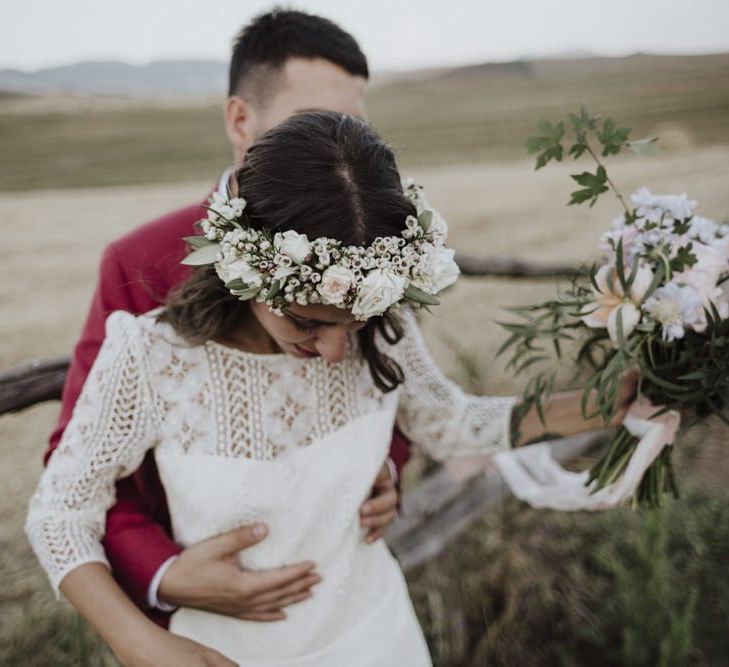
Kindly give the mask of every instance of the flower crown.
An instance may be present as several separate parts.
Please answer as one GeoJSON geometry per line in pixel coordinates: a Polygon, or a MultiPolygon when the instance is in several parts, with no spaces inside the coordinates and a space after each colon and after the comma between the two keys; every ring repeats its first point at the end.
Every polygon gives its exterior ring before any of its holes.
{"type": "Polygon", "coordinates": [[[447,225],[439,213],[430,207],[421,187],[410,181],[403,183],[404,192],[416,207],[417,216],[407,216],[400,236],[378,237],[369,247],[347,246],[336,240],[324,237],[309,240],[307,236],[291,230],[282,233],[252,228],[245,213],[246,200],[214,193],[209,202],[207,218],[198,222],[204,235],[184,238],[194,249],[182,263],[194,266],[214,264],[218,275],[232,294],[243,300],[255,299],[268,305],[272,311],[280,316],[289,304],[324,304],[349,309],[357,320],[363,321],[382,313],[403,300],[423,307],[438,304],[437,294],[456,281],[459,274],[452,249],[445,247],[447,225]]]}

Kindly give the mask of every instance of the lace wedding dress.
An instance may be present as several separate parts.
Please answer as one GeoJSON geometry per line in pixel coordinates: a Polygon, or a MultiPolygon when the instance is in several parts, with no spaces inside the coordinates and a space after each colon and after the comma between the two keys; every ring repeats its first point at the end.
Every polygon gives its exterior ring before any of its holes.
{"type": "Polygon", "coordinates": [[[101,544],[107,509],[114,503],[115,479],[131,474],[140,465],[147,449],[153,448],[167,496],[176,541],[185,546],[245,524],[262,521],[270,528],[266,540],[240,553],[240,566],[250,569],[270,568],[305,560],[315,561],[322,580],[311,599],[288,608],[285,622],[252,623],[183,607],[172,616],[171,630],[218,650],[241,665],[328,667],[417,667],[430,665],[427,648],[413,611],[401,571],[382,540],[365,545],[357,514],[387,456],[395,419],[404,433],[438,459],[477,455],[506,448],[512,399],[469,396],[442,375],[427,352],[413,315],[404,313],[405,338],[395,346],[379,345],[402,366],[406,381],[395,391],[385,394],[377,390],[352,338],[344,361],[333,365],[321,359],[247,353],[212,342],[191,348],[168,325],[155,322],[155,312],[139,317],[116,311],[107,320],[107,336],[77,404],[74,415],[31,501],[25,530],[56,591],[66,573],[87,562],[107,562],[101,544]]]}

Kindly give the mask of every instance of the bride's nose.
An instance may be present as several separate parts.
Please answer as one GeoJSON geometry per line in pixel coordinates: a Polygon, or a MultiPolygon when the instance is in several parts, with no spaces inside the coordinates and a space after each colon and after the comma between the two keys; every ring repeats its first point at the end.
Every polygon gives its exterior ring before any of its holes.
{"type": "Polygon", "coordinates": [[[318,332],[314,345],[316,350],[326,361],[334,363],[341,362],[344,358],[346,347],[348,328],[344,325],[332,325],[323,328],[318,332]]]}

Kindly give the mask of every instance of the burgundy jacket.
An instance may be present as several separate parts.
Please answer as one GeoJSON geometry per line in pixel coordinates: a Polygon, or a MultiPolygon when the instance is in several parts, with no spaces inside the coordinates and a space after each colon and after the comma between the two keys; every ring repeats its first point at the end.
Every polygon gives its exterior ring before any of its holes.
{"type": "MultiPolygon", "coordinates": [[[[159,306],[173,287],[180,283],[188,276],[190,268],[179,263],[188,250],[181,238],[196,233],[193,224],[206,215],[201,203],[174,211],[138,228],[107,246],[101,260],[98,285],[80,338],[75,348],[63,391],[61,413],[55,430],[51,436],[45,458],[46,464],[70,419],[75,404],[104,339],[106,317],[117,309],[140,315],[159,306]]],[[[183,550],[172,538],[168,507],[153,455],[150,450],[137,472],[117,482],[116,504],[108,511],[104,545],[114,576],[136,605],[162,626],[166,626],[170,615],[150,609],[147,603],[147,591],[156,572],[165,561],[183,550]]],[[[391,456],[399,473],[409,456],[409,442],[396,430],[391,447],[391,456]]]]}

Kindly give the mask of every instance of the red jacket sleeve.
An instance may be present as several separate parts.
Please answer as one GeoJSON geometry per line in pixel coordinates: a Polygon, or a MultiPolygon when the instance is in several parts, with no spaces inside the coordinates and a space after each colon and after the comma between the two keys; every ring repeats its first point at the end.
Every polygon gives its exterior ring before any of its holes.
{"type": "Polygon", "coordinates": [[[393,436],[389,455],[395,466],[398,477],[398,489],[402,474],[402,470],[410,457],[410,442],[402,433],[399,429],[395,428],[393,436]]]}

